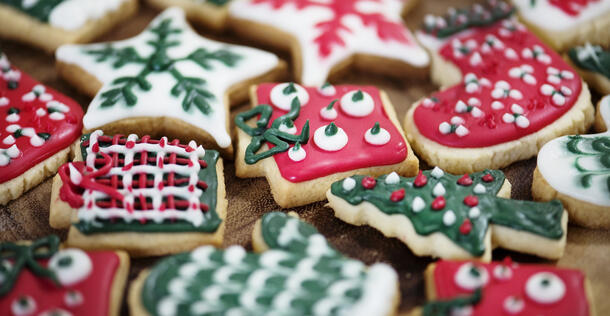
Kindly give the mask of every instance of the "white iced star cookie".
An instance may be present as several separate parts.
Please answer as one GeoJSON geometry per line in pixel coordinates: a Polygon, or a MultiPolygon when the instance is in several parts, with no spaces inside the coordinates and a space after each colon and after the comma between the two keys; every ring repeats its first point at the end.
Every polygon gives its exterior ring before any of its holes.
{"type": "MultiPolygon", "coordinates": [[[[425,72],[429,60],[428,55],[417,43],[402,21],[400,14],[403,1],[393,0],[368,1],[364,0],[332,0],[328,1],[300,0],[248,0],[231,2],[229,10],[230,26],[239,34],[284,49],[290,49],[293,54],[295,77],[302,84],[320,86],[336,72],[352,64],[368,71],[404,77],[425,72]]],[[[414,1],[408,0],[406,6],[414,1]]]]}
{"type": "Polygon", "coordinates": [[[231,140],[228,131],[229,104],[241,101],[247,97],[247,86],[252,83],[274,79],[283,72],[284,65],[275,55],[255,49],[212,41],[199,36],[187,24],[183,10],[175,7],[163,12],[138,36],[122,41],[84,45],[68,45],[60,47],[56,54],[60,74],[77,87],[94,97],[83,120],[85,132],[101,129],[107,133],[126,134],[148,134],[154,137],[166,136],[187,142],[193,139],[207,148],[218,148],[225,154],[232,154],[231,140]]]}

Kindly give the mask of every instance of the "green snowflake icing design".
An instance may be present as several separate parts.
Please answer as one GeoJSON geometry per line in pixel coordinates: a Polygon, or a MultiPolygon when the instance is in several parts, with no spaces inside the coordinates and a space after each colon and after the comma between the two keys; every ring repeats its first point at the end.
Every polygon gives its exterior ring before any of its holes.
{"type": "Polygon", "coordinates": [[[589,188],[591,185],[594,177],[606,177],[606,189],[610,194],[610,137],[606,136],[590,137],[583,137],[579,135],[573,135],[569,136],[569,140],[566,145],[568,151],[576,156],[574,163],[574,167],[581,173],[579,181],[584,188],[589,188]],[[598,159],[599,164],[599,168],[593,169],[584,165],[579,161],[586,157],[594,157],[598,159]]]}
{"type": "Polygon", "coordinates": [[[180,45],[180,41],[173,39],[172,35],[179,34],[183,31],[179,28],[172,27],[172,21],[169,17],[148,31],[155,35],[155,39],[147,42],[155,51],[145,58],[139,54],[134,47],[115,48],[111,43],[100,49],[86,49],[85,53],[96,57],[96,62],[110,62],[116,70],[128,64],[139,64],[145,66],[136,76],[127,76],[116,78],[112,83],[113,87],[101,94],[102,100],[101,107],[110,107],[122,101],[128,106],[134,106],[139,101],[133,90],[137,88],[143,91],[150,91],[153,87],[147,79],[148,74],[167,72],[177,81],[169,92],[176,98],[182,96],[182,108],[188,112],[193,106],[206,115],[210,114],[213,110],[208,102],[216,97],[207,88],[205,79],[197,77],[189,77],[182,74],[175,66],[177,62],[189,60],[195,63],[203,69],[209,70],[213,68],[209,61],[216,60],[228,66],[234,66],[241,56],[224,49],[209,51],[204,48],[199,48],[183,58],[170,58],[167,53],[168,48],[180,45]]]}

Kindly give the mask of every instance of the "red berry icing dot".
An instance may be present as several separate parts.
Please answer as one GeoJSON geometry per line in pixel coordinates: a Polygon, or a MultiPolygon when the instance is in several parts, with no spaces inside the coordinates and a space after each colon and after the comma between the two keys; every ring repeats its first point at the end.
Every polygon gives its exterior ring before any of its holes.
{"type": "Polygon", "coordinates": [[[460,179],[458,179],[457,183],[460,185],[464,186],[468,186],[472,185],[473,181],[468,174],[464,174],[460,179]]]}
{"type": "Polygon", "coordinates": [[[469,195],[465,197],[463,201],[467,206],[473,207],[479,204],[477,203],[479,202],[477,197],[472,195],[469,195]]]}
{"type": "Polygon", "coordinates": [[[420,170],[414,181],[414,186],[417,187],[422,187],[426,185],[427,183],[427,177],[423,174],[424,173],[420,170]]]}
{"type": "Polygon", "coordinates": [[[487,174],[483,176],[482,179],[485,182],[490,182],[494,181],[494,177],[491,174],[487,174]]]}
{"type": "Polygon", "coordinates": [[[405,195],[405,189],[403,188],[396,190],[391,193],[390,200],[393,202],[398,202],[404,199],[405,195]]]}
{"type": "Polygon", "coordinates": [[[439,196],[435,198],[431,205],[432,209],[435,210],[441,210],[446,206],[446,202],[444,197],[443,196],[439,196]]]}
{"type": "Polygon", "coordinates": [[[364,177],[361,182],[362,186],[366,189],[373,189],[376,185],[376,181],[374,178],[370,177],[364,177]]]}
{"type": "Polygon", "coordinates": [[[127,141],[125,145],[126,148],[130,149],[134,147],[135,146],[135,142],[133,141],[127,141]]]}
{"type": "Polygon", "coordinates": [[[472,229],[472,224],[470,220],[471,219],[466,218],[462,223],[460,226],[459,230],[461,234],[466,235],[470,233],[472,229]]]}

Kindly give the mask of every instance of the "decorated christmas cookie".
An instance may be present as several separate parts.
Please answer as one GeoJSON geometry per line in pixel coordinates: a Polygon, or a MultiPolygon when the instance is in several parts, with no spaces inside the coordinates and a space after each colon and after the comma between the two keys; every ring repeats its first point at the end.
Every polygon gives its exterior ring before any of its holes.
{"type": "Polygon", "coordinates": [[[348,85],[333,86],[329,84],[318,87],[308,87],[293,83],[270,83],[257,86],[251,89],[252,110],[238,114],[235,120],[238,130],[237,137],[236,172],[238,177],[255,177],[266,176],[275,200],[282,208],[303,205],[324,199],[326,191],[333,181],[355,174],[382,174],[395,171],[403,175],[415,175],[418,168],[418,161],[404,137],[393,108],[387,96],[375,87],[348,85]]]}
{"type": "Polygon", "coordinates": [[[512,0],[518,10],[521,20],[543,40],[556,50],[562,51],[576,45],[581,45],[587,42],[591,42],[597,44],[610,45],[610,38],[607,31],[610,27],[610,0],[512,0]]]}
{"type": "Polygon", "coordinates": [[[432,170],[419,172],[414,178],[403,178],[394,173],[375,178],[368,176],[353,176],[333,183],[327,194],[330,207],[334,209],[336,216],[346,222],[356,225],[368,224],[379,230],[387,237],[396,237],[406,244],[416,255],[456,259],[475,258],[485,261],[491,261],[491,252],[496,246],[553,259],[559,258],[563,255],[566,239],[567,214],[558,200],[545,203],[509,199],[511,187],[501,171],[493,170],[461,175],[450,175],[437,167],[432,170]]]}
{"type": "MultiPolygon", "coordinates": [[[[535,199],[546,201],[553,199],[560,199],[569,213],[570,222],[593,228],[610,228],[610,131],[592,135],[572,135],[560,137],[549,142],[540,150],[532,185],[532,194],[535,199]]],[[[606,96],[598,103],[598,126],[606,128],[610,125],[610,96],[606,96]]]]}
{"type": "Polygon", "coordinates": [[[189,19],[215,31],[220,31],[224,29],[226,25],[228,17],[228,3],[232,0],[147,0],[147,3],[155,7],[162,9],[168,8],[173,6],[177,6],[183,8],[189,19]]]}
{"type": "Polygon", "coordinates": [[[129,257],[124,252],[106,251],[86,252],[76,248],[61,248],[58,236],[52,235],[32,242],[21,242],[17,243],[5,242],[0,243],[0,315],[12,316],[41,315],[39,316],[65,315],[115,316],[119,315],[124,289],[129,269],[129,257]]]}
{"type": "Polygon", "coordinates": [[[560,56],[547,47],[531,33],[510,17],[513,9],[504,2],[490,0],[485,6],[477,5],[467,9],[453,10],[443,17],[426,17],[423,30],[418,32],[418,37],[432,54],[432,79],[444,89],[418,102],[410,108],[406,116],[405,129],[408,138],[417,153],[431,165],[435,165],[454,173],[462,173],[478,171],[488,168],[502,168],[516,161],[533,157],[545,142],[562,135],[585,132],[593,120],[593,110],[588,89],[573,69],[564,62],[560,56]]]}
{"type": "Polygon", "coordinates": [[[120,135],[106,136],[100,130],[82,136],[80,149],[75,162],[62,165],[54,180],[50,208],[50,225],[56,228],[70,227],[67,245],[88,249],[121,249],[129,252],[131,256],[145,256],[160,255],[190,250],[202,244],[218,245],[222,243],[227,202],[225,198],[225,192],[222,161],[218,152],[204,149],[193,141],[186,145],[180,144],[177,140],[169,141],[166,137],[156,140],[146,136],[139,138],[133,134],[126,137],[120,135]]]}
{"type": "Polygon", "coordinates": [[[594,89],[603,94],[610,94],[610,50],[605,49],[598,45],[593,45],[586,43],[586,45],[574,47],[568,52],[569,59],[586,82],[591,85],[594,89]]]}
{"type": "Polygon", "coordinates": [[[68,160],[72,145],[78,140],[82,126],[81,120],[83,115],[81,108],[76,102],[41,84],[12,65],[4,54],[0,51],[0,206],[18,197],[24,192],[32,188],[54,173],[60,165],[68,160]]]}
{"type": "Polygon", "coordinates": [[[232,246],[223,250],[208,246],[200,247],[189,253],[180,254],[162,260],[151,269],[143,271],[130,288],[129,302],[132,315],[358,315],[375,316],[394,315],[398,304],[399,293],[397,273],[387,264],[377,263],[369,267],[359,261],[347,258],[331,247],[326,240],[313,226],[280,212],[266,213],[255,225],[253,243],[256,253],[251,253],[238,246],[232,246]]]}
{"type": "Polygon", "coordinates": [[[68,45],[60,47],[56,54],[60,73],[77,87],[94,97],[83,120],[85,132],[89,132],[99,128],[110,134],[119,133],[125,134],[134,133],[141,135],[147,134],[158,138],[165,136],[187,142],[193,139],[207,148],[217,148],[228,155],[232,153],[231,138],[228,132],[229,105],[246,99],[249,84],[264,80],[272,80],[282,73],[283,65],[275,55],[251,48],[226,44],[209,40],[197,35],[186,22],[182,9],[172,8],[160,13],[140,35],[123,41],[84,45],[68,45]]]}
{"type": "Polygon", "coordinates": [[[49,52],[53,51],[62,44],[87,42],[104,33],[113,27],[136,13],[138,6],[138,0],[4,0],[0,0],[0,37],[19,41],[39,47],[49,52]]]}
{"type": "Polygon", "coordinates": [[[581,271],[554,267],[549,265],[523,264],[514,263],[508,258],[501,262],[483,263],[471,261],[448,261],[442,260],[429,265],[425,272],[426,290],[427,296],[430,301],[423,309],[423,316],[466,315],[476,316],[499,315],[551,315],[594,316],[592,293],[589,282],[581,271]]]}
{"type": "Polygon", "coordinates": [[[413,0],[333,0],[325,1],[303,0],[247,0],[231,2],[229,10],[231,28],[237,33],[278,48],[291,51],[297,81],[305,85],[322,85],[329,77],[342,70],[353,65],[366,71],[405,77],[424,74],[429,63],[428,55],[417,43],[401,19],[401,6],[411,7],[413,0]]]}

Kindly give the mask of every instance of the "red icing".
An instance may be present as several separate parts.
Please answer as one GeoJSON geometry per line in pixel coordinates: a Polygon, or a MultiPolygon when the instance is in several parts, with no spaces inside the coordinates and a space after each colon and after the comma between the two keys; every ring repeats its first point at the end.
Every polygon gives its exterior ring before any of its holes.
{"type": "Polygon", "coordinates": [[[473,181],[468,174],[464,174],[460,179],[458,179],[457,183],[463,186],[468,186],[472,185],[473,181]]]}
{"type": "Polygon", "coordinates": [[[398,202],[404,199],[405,195],[405,190],[406,189],[403,188],[393,191],[390,197],[390,200],[394,202],[398,202]]]}
{"type": "Polygon", "coordinates": [[[459,228],[460,233],[464,235],[466,235],[470,233],[472,229],[472,224],[469,218],[466,218],[462,223],[459,228]]]}
{"type": "Polygon", "coordinates": [[[531,33],[518,25],[515,30],[503,27],[502,23],[510,23],[507,19],[488,27],[473,28],[467,33],[462,32],[447,40],[438,51],[443,58],[457,66],[463,74],[473,73],[478,78],[486,78],[491,83],[487,86],[483,85],[473,93],[467,93],[464,82],[432,95],[440,102],[426,105],[420,103],[414,112],[414,121],[420,133],[427,138],[448,147],[467,148],[476,148],[490,146],[512,141],[533,133],[554,122],[572,107],[581,92],[581,80],[573,69],[565,63],[561,57],[546,46],[531,33]],[[540,93],[541,85],[546,83],[550,84],[553,88],[568,87],[572,93],[566,97],[564,106],[554,105],[550,97],[540,93]],[[522,92],[522,99],[518,100],[511,97],[494,99],[491,94],[496,82],[502,80],[508,82],[511,88],[522,92]],[[439,131],[439,125],[444,122],[451,124],[451,119],[455,115],[466,121],[462,124],[468,129],[469,133],[461,137],[455,132],[444,134],[439,131]],[[510,106],[514,103],[520,105],[530,125],[523,128],[514,123],[507,123],[502,119],[505,113],[513,114],[510,106]],[[536,84],[531,85],[518,78],[508,76],[509,70],[525,64],[532,66],[536,84]],[[455,109],[458,99],[466,103],[473,96],[480,101],[481,116],[476,117],[470,112],[458,113],[455,109]],[[527,59],[521,55],[526,47],[532,49],[536,45],[542,47],[550,59],[548,65],[532,58],[527,59]],[[549,66],[562,70],[567,70],[574,74],[573,79],[561,79],[559,84],[549,83],[547,79],[547,70],[549,66]],[[483,49],[485,39],[491,34],[503,43],[504,48],[500,49],[495,48],[483,49]],[[469,52],[454,54],[453,42],[457,38],[469,52]],[[518,55],[516,60],[507,58],[504,51],[511,47],[518,55]],[[480,54],[482,62],[471,66],[471,57],[475,54],[480,54]],[[504,104],[503,109],[493,109],[491,105],[496,100],[504,104]],[[476,40],[476,47],[468,49],[467,41],[476,40]]]}
{"type": "MultiPolygon", "coordinates": [[[[12,290],[7,295],[0,297],[0,315],[13,315],[10,308],[13,301],[24,295],[31,296],[36,304],[35,316],[43,312],[58,308],[71,312],[73,315],[104,316],[108,315],[111,289],[120,261],[116,253],[109,251],[99,252],[87,252],[92,262],[92,272],[86,279],[68,287],[60,287],[54,284],[50,279],[37,277],[25,266],[21,271],[12,290]],[[67,292],[73,290],[79,291],[83,297],[83,304],[71,308],[65,304],[64,297],[67,292]]],[[[41,265],[46,267],[48,260],[40,260],[41,265]]]]}
{"type": "MultiPolygon", "coordinates": [[[[503,309],[503,301],[510,296],[514,296],[524,299],[525,307],[518,315],[558,315],[585,316],[589,315],[589,306],[584,288],[584,276],[579,270],[561,269],[545,265],[521,264],[517,266],[509,264],[512,271],[512,277],[507,280],[499,280],[494,277],[493,270],[496,266],[506,264],[502,262],[494,262],[490,263],[477,263],[477,266],[487,269],[489,276],[489,282],[483,287],[482,300],[473,308],[473,316],[494,315],[508,315],[503,309]],[[529,277],[538,272],[551,272],[558,276],[564,283],[566,287],[566,293],[560,301],[546,305],[538,303],[529,298],[525,291],[525,285],[529,277]]],[[[434,271],[434,280],[436,295],[439,300],[448,299],[471,293],[455,284],[454,278],[456,273],[464,261],[446,261],[442,260],[437,262],[434,271]]]]}
{"type": "Polygon", "coordinates": [[[299,10],[315,7],[316,9],[323,8],[332,12],[331,18],[315,25],[316,30],[310,30],[318,35],[312,40],[318,47],[318,52],[320,56],[327,57],[331,54],[334,46],[346,46],[344,33],[353,33],[353,31],[349,26],[345,24],[344,17],[348,16],[358,18],[364,26],[373,28],[379,38],[385,41],[394,41],[404,43],[415,43],[410,33],[402,23],[390,20],[381,13],[374,12],[364,13],[357,9],[358,3],[371,2],[381,2],[384,0],[333,0],[324,2],[311,0],[253,0],[253,4],[269,4],[275,9],[279,9],[286,5],[292,4],[299,10]]]}
{"type": "Polygon", "coordinates": [[[478,199],[477,197],[472,195],[469,195],[465,197],[463,201],[465,205],[472,207],[478,205],[478,199]]]}
{"type": "Polygon", "coordinates": [[[423,174],[422,170],[420,170],[414,181],[414,186],[417,187],[422,187],[426,185],[427,183],[427,177],[423,174]]]}
{"type": "Polygon", "coordinates": [[[491,174],[487,174],[483,176],[482,179],[485,182],[490,182],[494,181],[494,177],[491,174]]]}
{"type": "MultiPolygon", "coordinates": [[[[332,96],[324,96],[313,87],[304,87],[309,94],[309,102],[302,107],[299,116],[294,122],[299,134],[307,119],[311,128],[309,143],[300,145],[306,152],[306,158],[299,162],[295,162],[290,159],[287,152],[280,153],[273,156],[277,164],[282,177],[292,182],[300,182],[326,176],[331,174],[363,168],[400,163],[406,159],[407,153],[407,147],[401,132],[395,127],[388,117],[382,105],[379,89],[369,86],[340,85],[335,87],[337,93],[332,96]],[[367,116],[358,118],[349,116],[342,111],[338,101],[334,107],[339,115],[333,122],[344,130],[348,137],[348,144],[339,151],[333,152],[324,151],[315,145],[313,138],[314,131],[318,128],[329,124],[329,121],[323,120],[319,114],[320,110],[336,99],[340,99],[345,93],[359,89],[371,95],[375,104],[373,112],[367,116]],[[387,144],[380,146],[369,145],[364,138],[365,132],[373,126],[375,122],[379,122],[381,127],[387,130],[391,138],[387,144]]],[[[273,104],[270,99],[270,91],[276,84],[260,84],[257,90],[258,104],[273,104]]],[[[276,118],[287,113],[275,106],[270,123],[276,118]]]]}
{"type": "Polygon", "coordinates": [[[373,189],[376,185],[376,181],[374,178],[370,177],[364,177],[361,182],[363,187],[366,189],[373,189]]]}
{"type": "Polygon", "coordinates": [[[573,16],[578,16],[583,9],[584,9],[591,3],[599,2],[601,0],[549,0],[549,3],[558,8],[568,15],[573,16]]]}
{"type": "Polygon", "coordinates": [[[434,210],[442,210],[446,205],[446,201],[444,197],[442,196],[437,196],[433,201],[431,205],[431,208],[434,210]]]}
{"type": "MultiPolygon", "coordinates": [[[[15,137],[15,144],[21,153],[16,157],[11,159],[7,165],[0,167],[0,184],[19,176],[29,169],[72,144],[81,135],[83,112],[79,105],[71,99],[47,87],[45,93],[51,94],[53,100],[60,102],[69,107],[69,111],[64,114],[66,118],[59,120],[52,120],[46,109],[47,101],[42,101],[38,99],[28,102],[22,101],[22,97],[39,83],[26,74],[22,72],[17,89],[8,89],[8,82],[2,75],[0,70],[0,98],[4,97],[9,100],[9,105],[0,106],[0,149],[6,149],[14,145],[4,143],[6,137],[15,134],[6,130],[9,125],[16,124],[23,128],[33,128],[36,133],[47,133],[52,136],[39,147],[35,147],[30,144],[30,137],[26,136],[15,137]],[[8,110],[16,107],[19,111],[19,120],[15,122],[7,122],[8,110]],[[45,116],[38,116],[35,112],[39,109],[44,110],[45,116]]],[[[16,67],[11,67],[15,71],[19,71],[16,67]]]]}

